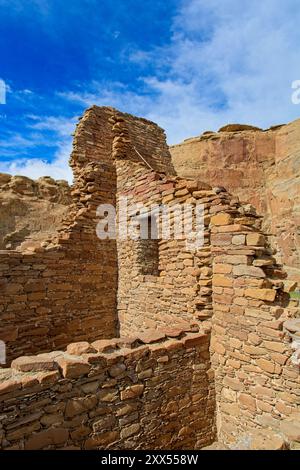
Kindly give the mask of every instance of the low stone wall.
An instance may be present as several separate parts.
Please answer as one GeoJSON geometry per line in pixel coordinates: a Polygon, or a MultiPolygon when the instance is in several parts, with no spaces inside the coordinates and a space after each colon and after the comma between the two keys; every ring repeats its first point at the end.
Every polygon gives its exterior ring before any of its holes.
{"type": "Polygon", "coordinates": [[[153,332],[134,338],[127,338],[70,344],[65,352],[56,352],[30,357],[21,357],[12,362],[12,368],[0,370],[0,407],[1,411],[0,434],[0,448],[5,449],[160,449],[198,449],[212,442],[215,437],[215,405],[213,376],[209,359],[209,334],[170,329],[159,332],[153,332]]]}
{"type": "Polygon", "coordinates": [[[69,241],[74,250],[60,247],[33,253],[0,252],[0,287],[1,291],[0,304],[0,340],[4,341],[6,346],[6,364],[10,364],[11,360],[21,355],[53,350],[66,346],[70,341],[91,340],[115,336],[117,329],[116,306],[116,277],[114,267],[116,260],[115,248],[113,244],[94,244],[86,235],[86,240],[79,241],[76,245],[69,241]],[[77,256],[74,249],[78,250],[77,256]]]}

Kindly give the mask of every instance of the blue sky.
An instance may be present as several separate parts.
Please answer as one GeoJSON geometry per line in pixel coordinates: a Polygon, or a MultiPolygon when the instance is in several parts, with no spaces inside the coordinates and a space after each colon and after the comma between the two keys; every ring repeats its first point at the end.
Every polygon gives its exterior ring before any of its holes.
{"type": "Polygon", "coordinates": [[[72,180],[67,162],[71,149],[71,134],[77,119],[85,108],[93,104],[114,106],[122,110],[152,119],[165,128],[169,143],[175,143],[209,129],[214,130],[229,122],[249,123],[264,127],[300,118],[300,106],[291,103],[292,82],[300,79],[300,12],[298,0],[254,0],[246,3],[235,0],[66,0],[0,0],[0,48],[1,56],[0,79],[5,81],[7,89],[6,104],[0,104],[0,171],[26,175],[35,178],[45,175],[72,180]]]}

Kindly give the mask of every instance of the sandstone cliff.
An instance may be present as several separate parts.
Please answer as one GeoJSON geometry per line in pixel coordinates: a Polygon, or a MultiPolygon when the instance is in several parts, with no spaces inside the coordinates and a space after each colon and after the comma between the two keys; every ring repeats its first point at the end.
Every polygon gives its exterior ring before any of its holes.
{"type": "Polygon", "coordinates": [[[251,126],[235,125],[229,125],[221,128],[219,132],[206,132],[200,136],[186,140],[181,144],[170,147],[174,166],[179,176],[188,177],[196,177],[215,186],[223,186],[242,201],[251,203],[264,218],[264,230],[272,235],[271,239],[273,247],[277,250],[277,260],[284,265],[290,276],[294,279],[300,281],[300,167],[300,119],[286,125],[273,127],[265,131],[251,126]]]}
{"type": "Polygon", "coordinates": [[[35,181],[23,176],[13,176],[6,174],[0,174],[0,218],[1,222],[0,231],[0,249],[19,249],[40,244],[45,239],[55,232],[68,211],[68,207],[71,202],[70,189],[67,182],[62,180],[56,181],[49,177],[43,177],[35,181]]]}

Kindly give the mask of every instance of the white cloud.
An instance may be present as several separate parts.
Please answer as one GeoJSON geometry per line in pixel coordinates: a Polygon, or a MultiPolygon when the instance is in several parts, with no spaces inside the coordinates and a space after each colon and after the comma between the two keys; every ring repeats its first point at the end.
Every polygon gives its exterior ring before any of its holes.
{"type": "Polygon", "coordinates": [[[0,172],[16,175],[23,175],[31,178],[32,179],[36,179],[42,176],[50,176],[57,180],[58,179],[62,179],[66,180],[70,183],[72,183],[73,177],[71,169],[68,165],[68,161],[71,151],[71,143],[65,143],[59,148],[54,157],[53,161],[48,162],[38,158],[16,159],[11,162],[0,162],[0,172]]]}
{"type": "Polygon", "coordinates": [[[211,0],[207,2],[200,0],[183,0],[176,16],[173,20],[171,42],[167,46],[153,49],[130,51],[128,59],[138,66],[153,64],[154,68],[152,75],[140,77],[142,92],[133,93],[120,84],[109,84],[93,82],[88,91],[64,93],[64,97],[87,105],[96,104],[114,106],[126,111],[141,115],[157,122],[166,129],[169,142],[174,143],[208,129],[216,130],[221,126],[230,122],[248,123],[262,127],[289,121],[300,117],[300,107],[292,103],[292,82],[300,78],[300,55],[298,46],[300,42],[300,13],[297,0],[254,0],[246,3],[239,0],[211,0]]]}
{"type": "Polygon", "coordinates": [[[2,157],[10,158],[10,161],[6,161],[0,162],[0,172],[27,176],[33,179],[36,179],[42,176],[50,176],[56,179],[65,179],[71,183],[73,178],[72,172],[68,163],[72,148],[71,139],[71,134],[74,130],[76,118],[67,118],[59,116],[47,116],[27,115],[27,127],[34,131],[39,131],[35,133],[31,133],[26,137],[12,133],[0,143],[0,149],[2,157]],[[40,158],[35,158],[31,157],[25,158],[19,158],[18,156],[26,151],[26,153],[36,153],[35,148],[41,145],[48,146],[53,146],[56,142],[57,149],[52,160],[49,162],[40,158]],[[55,137],[49,135],[43,131],[51,131],[55,137]]]}
{"type": "Polygon", "coordinates": [[[144,111],[145,105],[148,101],[150,105],[150,98],[128,90],[124,84],[115,81],[111,83],[94,81],[87,85],[85,84],[83,88],[75,91],[58,92],[57,95],[65,100],[68,100],[80,104],[85,108],[93,105],[106,106],[110,106],[122,108],[125,110],[129,108],[144,111]]]}
{"type": "Polygon", "coordinates": [[[59,116],[46,116],[28,115],[27,117],[29,120],[28,126],[29,128],[41,131],[45,130],[57,133],[61,137],[69,137],[74,132],[75,124],[78,118],[74,117],[70,118],[59,116]]]}
{"type": "Polygon", "coordinates": [[[288,0],[283,3],[278,0],[253,1],[246,3],[235,0],[213,0],[206,2],[199,0],[187,0],[182,3],[182,7],[173,24],[173,38],[171,46],[159,52],[159,61],[162,62],[166,53],[172,62],[167,78],[158,81],[154,79],[148,80],[148,84],[159,91],[158,106],[149,111],[148,115],[166,127],[168,135],[173,142],[193,134],[197,134],[209,128],[215,129],[229,122],[249,123],[263,127],[296,119],[300,114],[300,108],[291,103],[292,82],[300,77],[300,54],[297,45],[300,41],[300,13],[295,0],[288,0]],[[223,100],[226,106],[217,107],[223,100]]]}
{"type": "MultiPolygon", "coordinates": [[[[297,0],[254,0],[246,3],[239,0],[182,0],[172,24],[172,35],[170,43],[163,47],[141,50],[127,50],[127,56],[123,58],[135,65],[139,89],[134,91],[121,82],[100,82],[96,80],[77,89],[57,93],[64,103],[71,101],[84,108],[93,104],[110,106],[154,120],[166,130],[169,143],[175,143],[209,129],[215,130],[227,123],[247,123],[263,127],[290,121],[300,116],[300,105],[292,104],[292,83],[300,78],[300,13],[297,0]],[[150,64],[152,72],[146,74],[150,64]]],[[[24,159],[0,165],[0,170],[36,177],[46,175],[71,180],[71,172],[67,163],[71,149],[68,135],[74,125],[74,119],[50,116],[44,117],[31,115],[30,129],[40,133],[51,131],[56,132],[59,149],[52,163],[48,163],[40,159],[24,159]]],[[[7,141],[6,152],[11,152],[7,141]]]]}

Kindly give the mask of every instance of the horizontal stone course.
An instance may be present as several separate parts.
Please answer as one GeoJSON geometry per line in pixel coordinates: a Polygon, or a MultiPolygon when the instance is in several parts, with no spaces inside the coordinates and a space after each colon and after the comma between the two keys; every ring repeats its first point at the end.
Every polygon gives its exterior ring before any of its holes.
{"type": "MultiPolygon", "coordinates": [[[[164,341],[136,347],[129,350],[121,348],[112,365],[110,358],[116,353],[108,352],[97,353],[101,358],[100,362],[92,362],[87,370],[80,369],[84,361],[80,360],[96,354],[82,352],[81,356],[72,356],[66,352],[59,353],[56,359],[60,367],[60,374],[53,383],[37,384],[22,389],[22,377],[31,374],[33,380],[39,373],[20,372],[15,369],[2,369],[0,385],[9,385],[12,379],[5,380],[6,376],[16,377],[17,388],[7,386],[5,400],[1,402],[2,411],[6,413],[6,418],[2,420],[1,449],[7,449],[15,447],[29,450],[40,449],[63,449],[72,446],[82,449],[124,449],[140,447],[161,449],[165,447],[195,449],[213,441],[215,432],[211,415],[214,408],[213,383],[206,374],[209,369],[209,358],[207,354],[209,343],[209,335],[204,333],[178,332],[187,342],[169,337],[163,332],[164,341]],[[181,403],[183,407],[180,420],[169,411],[181,403]],[[71,374],[62,359],[72,364],[71,374]],[[178,343],[178,347],[169,348],[170,341],[174,346],[178,343]],[[196,420],[201,420],[201,426],[196,425],[196,420]],[[11,403],[17,412],[12,412],[11,403]],[[193,407],[193,402],[197,403],[197,409],[193,407]]],[[[26,364],[26,359],[32,363],[32,358],[22,358],[21,364],[26,364]]],[[[115,348],[116,340],[112,339],[111,343],[115,348]]],[[[70,348],[78,352],[75,344],[70,348]]],[[[78,343],[79,350],[83,343],[78,343]]]]}
{"type": "MultiPolygon", "coordinates": [[[[218,435],[227,444],[234,442],[248,427],[279,429],[281,422],[292,416],[299,405],[299,386],[298,349],[293,348],[298,333],[294,321],[285,322],[298,314],[297,302],[288,298],[289,286],[282,268],[276,262],[267,237],[262,230],[262,221],[252,206],[240,202],[221,187],[213,187],[198,180],[180,178],[175,175],[163,131],[153,123],[107,108],[91,107],[84,115],[77,128],[71,162],[75,177],[70,212],[56,235],[38,247],[32,247],[25,252],[1,252],[0,287],[5,294],[0,300],[1,329],[0,336],[8,342],[8,356],[12,368],[0,370],[0,401],[4,418],[0,425],[0,447],[6,449],[95,449],[99,448],[130,449],[197,449],[209,443],[218,435]],[[166,204],[172,209],[188,204],[202,204],[204,215],[203,245],[190,248],[189,232],[177,239],[143,240],[98,240],[95,231],[97,206],[103,202],[115,204],[118,196],[126,196],[130,204],[143,204],[142,215],[153,205],[166,204]]],[[[179,223],[174,210],[171,216],[171,227],[174,231],[179,223]]]]}

